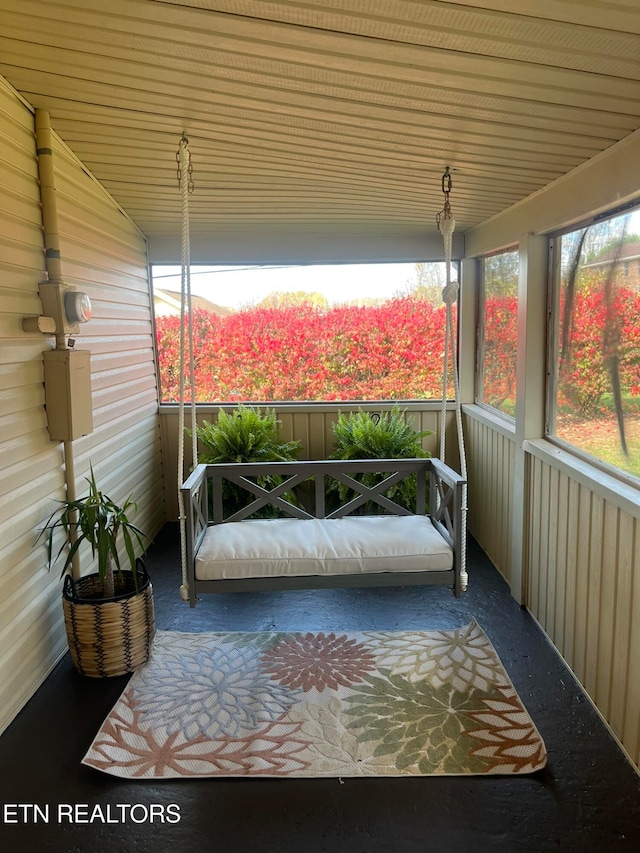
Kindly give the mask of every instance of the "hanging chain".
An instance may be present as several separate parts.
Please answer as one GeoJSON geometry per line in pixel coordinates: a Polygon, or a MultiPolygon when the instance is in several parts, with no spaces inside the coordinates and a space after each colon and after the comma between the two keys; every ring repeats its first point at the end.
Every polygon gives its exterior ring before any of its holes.
{"type": "Polygon", "coordinates": [[[441,224],[442,220],[451,219],[452,216],[449,198],[452,186],[452,180],[449,166],[447,166],[441,180],[442,190],[444,197],[444,207],[436,216],[436,222],[439,232],[442,233],[442,229],[441,224]]]}
{"type": "Polygon", "coordinates": [[[457,282],[451,280],[452,241],[456,223],[452,212],[449,198],[452,186],[452,182],[449,165],[447,166],[441,180],[442,191],[444,196],[444,208],[436,215],[436,222],[439,232],[443,238],[446,267],[446,284],[442,293],[444,304],[451,304],[457,300],[458,287],[457,282]]]}
{"type": "Polygon", "coordinates": [[[177,182],[180,187],[182,180],[182,171],[180,159],[180,152],[181,148],[185,148],[188,156],[188,167],[187,165],[188,181],[187,183],[189,195],[194,192],[193,169],[191,159],[191,153],[188,147],[189,145],[189,139],[183,134],[177,151],[175,157],[177,164],[177,182]]]}

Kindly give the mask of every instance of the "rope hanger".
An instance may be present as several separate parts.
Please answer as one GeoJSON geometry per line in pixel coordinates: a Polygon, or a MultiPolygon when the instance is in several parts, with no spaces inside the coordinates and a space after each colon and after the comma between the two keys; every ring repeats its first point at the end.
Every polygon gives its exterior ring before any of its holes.
{"type": "Polygon", "coordinates": [[[456,422],[460,462],[460,473],[465,481],[462,491],[462,519],[460,564],[462,589],[466,590],[468,579],[466,568],[467,468],[462,419],[462,411],[453,316],[453,307],[457,302],[459,286],[457,281],[451,281],[452,240],[455,229],[455,221],[451,208],[449,198],[452,186],[452,180],[449,166],[447,166],[441,180],[444,199],[443,209],[436,215],[436,222],[439,232],[443,238],[446,270],[446,282],[442,292],[443,301],[446,307],[442,388],[442,400],[440,418],[440,460],[446,463],[446,430],[447,392],[449,381],[449,355],[451,359],[451,371],[453,379],[456,422]]]}
{"type": "Polygon", "coordinates": [[[180,530],[182,582],[180,589],[181,599],[189,601],[189,591],[187,573],[186,521],[181,485],[184,481],[185,388],[186,383],[185,370],[188,352],[192,449],[192,464],[194,468],[197,464],[197,447],[194,363],[190,267],[189,196],[194,190],[189,139],[183,134],[176,154],[177,170],[177,178],[181,194],[181,298],[179,363],[180,367],[177,484],[177,488],[180,530]],[[187,317],[187,329],[188,347],[185,338],[185,313],[187,317]]]}

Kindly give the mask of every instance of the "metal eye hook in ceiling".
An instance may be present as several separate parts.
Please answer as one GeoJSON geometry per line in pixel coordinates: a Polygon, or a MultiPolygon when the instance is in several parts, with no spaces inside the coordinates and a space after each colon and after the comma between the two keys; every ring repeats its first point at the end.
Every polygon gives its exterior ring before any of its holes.
{"type": "MultiPolygon", "coordinates": [[[[452,187],[452,180],[449,166],[447,166],[441,180],[442,191],[444,196],[444,207],[436,216],[436,223],[439,231],[444,237],[445,229],[448,230],[444,223],[447,220],[453,220],[449,198],[452,187]]],[[[452,227],[451,232],[454,231],[452,227]]]]}

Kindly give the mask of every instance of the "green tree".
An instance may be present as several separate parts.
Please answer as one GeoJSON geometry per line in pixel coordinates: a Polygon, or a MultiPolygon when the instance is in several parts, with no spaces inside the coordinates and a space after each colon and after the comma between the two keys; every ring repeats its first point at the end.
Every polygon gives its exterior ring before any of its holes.
{"type": "Polygon", "coordinates": [[[446,273],[445,264],[441,262],[428,263],[424,262],[414,264],[414,276],[405,282],[404,286],[397,291],[395,297],[411,297],[428,302],[438,308],[442,303],[442,290],[446,282],[446,273]]]}
{"type": "Polygon", "coordinates": [[[485,258],[483,264],[484,286],[485,298],[496,297],[516,297],[518,289],[519,265],[519,251],[507,251],[485,258]]]}
{"type": "Polygon", "coordinates": [[[310,292],[298,291],[292,292],[272,291],[257,305],[261,308],[288,308],[303,305],[308,305],[318,309],[324,310],[329,308],[329,303],[325,296],[318,292],[310,292]]]}

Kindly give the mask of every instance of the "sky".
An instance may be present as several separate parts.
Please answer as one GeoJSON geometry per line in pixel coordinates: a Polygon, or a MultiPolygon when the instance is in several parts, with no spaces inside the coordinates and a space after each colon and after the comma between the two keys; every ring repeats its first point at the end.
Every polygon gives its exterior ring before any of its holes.
{"type": "MultiPolygon", "coordinates": [[[[382,264],[296,266],[290,267],[191,267],[191,294],[202,296],[215,304],[236,308],[258,303],[271,291],[290,292],[302,291],[322,293],[332,305],[365,297],[388,298],[403,289],[407,282],[415,278],[415,263],[387,263],[382,264]]],[[[161,288],[180,292],[180,267],[159,266],[154,267],[154,285],[161,288]]]]}
{"type": "MultiPolygon", "coordinates": [[[[193,266],[191,270],[191,294],[202,296],[215,304],[236,309],[259,303],[270,292],[318,292],[324,295],[331,305],[366,298],[389,298],[404,290],[407,282],[415,280],[415,263],[379,263],[375,264],[356,264],[231,267],[209,267],[193,266]]],[[[177,292],[181,290],[180,267],[155,265],[153,269],[155,286],[177,292]]],[[[635,210],[628,219],[627,233],[640,233],[640,210],[635,210]]]]}

